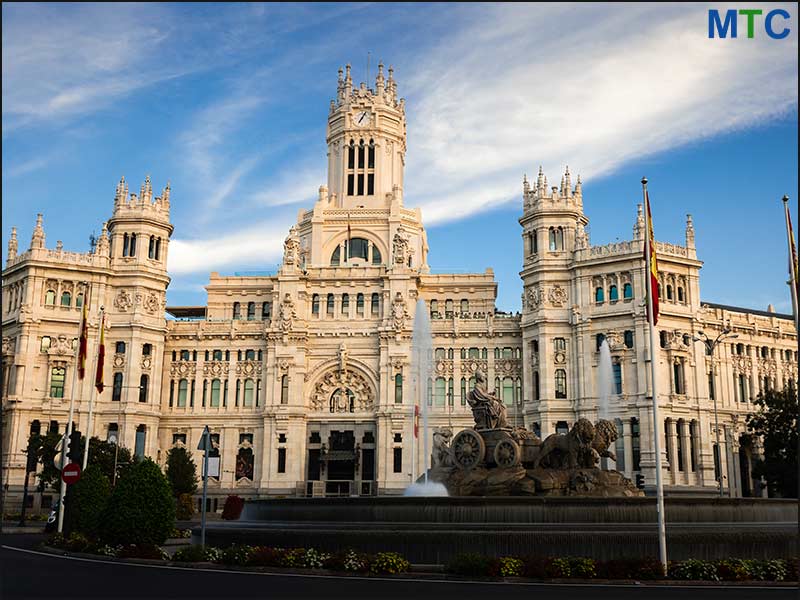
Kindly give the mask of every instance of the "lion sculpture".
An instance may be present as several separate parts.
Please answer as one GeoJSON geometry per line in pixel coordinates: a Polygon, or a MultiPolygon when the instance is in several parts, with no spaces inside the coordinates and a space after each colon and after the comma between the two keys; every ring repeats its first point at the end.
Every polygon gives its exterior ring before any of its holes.
{"type": "Polygon", "coordinates": [[[590,464],[581,465],[587,467],[594,467],[601,458],[606,457],[616,462],[616,454],[610,449],[614,444],[619,436],[617,428],[613,421],[601,419],[594,425],[595,433],[590,446],[592,450],[591,455],[590,464]]]}
{"type": "Polygon", "coordinates": [[[588,452],[595,452],[592,447],[595,436],[595,426],[587,419],[581,417],[567,434],[552,434],[545,439],[533,464],[533,468],[544,467],[549,468],[574,469],[581,466],[582,455],[588,452]]]}

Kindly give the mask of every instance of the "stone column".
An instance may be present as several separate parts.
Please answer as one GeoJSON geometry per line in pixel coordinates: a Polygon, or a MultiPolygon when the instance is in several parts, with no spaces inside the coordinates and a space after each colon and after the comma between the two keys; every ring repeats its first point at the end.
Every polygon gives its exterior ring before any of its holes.
{"type": "Polygon", "coordinates": [[[691,471],[691,449],[690,430],[691,424],[689,421],[683,420],[683,430],[677,433],[681,436],[682,448],[682,464],[683,472],[682,483],[689,484],[693,483],[691,471]]]}
{"type": "Polygon", "coordinates": [[[669,480],[674,486],[678,481],[678,467],[677,446],[676,442],[677,438],[676,431],[676,421],[671,418],[666,418],[664,422],[666,425],[665,433],[667,438],[666,442],[669,449],[668,453],[669,459],[669,480]]]}
{"type": "Polygon", "coordinates": [[[632,478],[633,457],[632,438],[632,429],[631,418],[625,418],[623,421],[623,433],[622,431],[623,438],[624,460],[624,473],[627,478],[632,478]]]}

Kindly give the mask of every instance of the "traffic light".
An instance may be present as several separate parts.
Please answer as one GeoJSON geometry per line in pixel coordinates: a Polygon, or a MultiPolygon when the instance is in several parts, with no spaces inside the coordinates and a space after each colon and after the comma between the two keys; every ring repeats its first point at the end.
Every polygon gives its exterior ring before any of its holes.
{"type": "Polygon", "coordinates": [[[643,474],[637,474],[636,477],[636,487],[643,490],[645,487],[645,478],[643,474]]]}
{"type": "Polygon", "coordinates": [[[68,439],[68,446],[66,450],[66,456],[71,462],[78,463],[82,460],[82,452],[80,447],[81,435],[80,431],[76,430],[73,430],[68,439]]]}

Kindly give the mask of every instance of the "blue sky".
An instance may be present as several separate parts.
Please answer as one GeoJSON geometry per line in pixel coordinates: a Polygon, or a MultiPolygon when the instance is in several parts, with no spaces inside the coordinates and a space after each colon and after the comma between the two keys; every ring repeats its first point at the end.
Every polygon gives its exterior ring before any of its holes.
{"type": "Polygon", "coordinates": [[[734,8],[738,5],[233,4],[3,4],[2,240],[5,249],[11,225],[18,226],[21,249],[27,248],[37,212],[44,212],[48,247],[62,239],[67,250],[87,251],[89,235],[111,216],[115,184],[123,174],[134,192],[149,173],[156,191],[170,181],[174,235],[170,248],[170,304],[203,304],[208,273],[275,269],[286,233],[301,208],[309,208],[325,178],[325,122],[339,67],[350,61],[356,81],[364,80],[368,55],[394,66],[400,95],[405,97],[409,127],[404,203],[423,208],[433,271],[470,272],[493,267],[499,284],[498,308],[520,309],[521,243],[519,225],[522,175],[534,176],[540,163],[556,185],[566,164],[582,177],[592,245],[630,239],[644,173],[649,179],[656,237],[683,244],[686,212],[694,215],[703,300],[790,312],[782,194],[797,198],[797,12],[794,4],[780,5],[791,13],[789,38],[774,41],[757,29],[755,39],[710,40],[707,36],[707,7],[734,8]]]}

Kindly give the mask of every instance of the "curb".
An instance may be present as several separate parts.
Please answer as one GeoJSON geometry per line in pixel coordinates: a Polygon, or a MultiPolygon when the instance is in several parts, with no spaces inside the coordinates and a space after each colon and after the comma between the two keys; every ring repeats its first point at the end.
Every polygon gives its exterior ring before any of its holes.
{"type": "Polygon", "coordinates": [[[151,566],[178,567],[185,569],[211,570],[223,572],[260,573],[293,575],[326,576],[364,578],[391,578],[399,580],[424,578],[433,582],[437,581],[521,584],[569,585],[588,586],[592,585],[654,587],[699,587],[718,588],[745,587],[796,588],[799,582],[787,581],[720,581],[690,580],[625,580],[585,579],[538,579],[519,577],[471,577],[444,573],[444,565],[411,565],[415,570],[398,574],[383,574],[355,573],[312,568],[292,568],[258,567],[224,565],[210,562],[183,562],[152,559],[120,558],[80,552],[71,552],[43,545],[38,548],[43,552],[57,556],[72,557],[151,566]]]}

